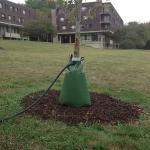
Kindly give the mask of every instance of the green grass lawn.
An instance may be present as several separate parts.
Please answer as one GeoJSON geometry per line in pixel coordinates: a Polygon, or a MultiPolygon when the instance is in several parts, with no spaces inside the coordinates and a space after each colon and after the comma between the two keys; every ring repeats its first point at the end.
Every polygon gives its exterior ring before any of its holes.
{"type": "MultiPolygon", "coordinates": [[[[107,93],[124,101],[138,104],[144,107],[144,113],[141,117],[140,121],[135,124],[119,124],[115,126],[95,124],[88,126],[81,124],[78,126],[68,126],[62,122],[48,121],[43,121],[35,117],[35,118],[25,115],[22,117],[0,124],[0,150],[53,150],[57,149],[64,150],[141,150],[150,150],[150,51],[138,50],[103,50],[86,47],[81,47],[81,53],[85,58],[86,72],[90,91],[94,91],[102,93],[107,93]]],[[[22,98],[29,93],[41,90],[46,89],[59,71],[64,65],[68,63],[68,58],[73,48],[69,45],[65,45],[33,42],[15,41],[0,41],[0,47],[4,47],[4,50],[0,49],[0,118],[2,118],[20,110],[21,110],[20,103],[22,98]]],[[[61,77],[53,88],[56,89],[60,89],[63,81],[63,77],[61,77]]]]}

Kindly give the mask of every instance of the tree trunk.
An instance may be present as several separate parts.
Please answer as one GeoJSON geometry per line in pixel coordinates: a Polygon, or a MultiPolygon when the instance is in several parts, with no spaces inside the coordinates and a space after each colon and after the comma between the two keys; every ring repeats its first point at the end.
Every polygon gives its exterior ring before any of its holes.
{"type": "Polygon", "coordinates": [[[82,0],[77,0],[75,1],[76,11],[76,27],[75,40],[75,44],[74,57],[79,57],[80,55],[80,33],[81,19],[81,14],[82,4],[82,0]]]}
{"type": "Polygon", "coordinates": [[[47,33],[46,36],[47,42],[49,42],[49,35],[47,33]]]}

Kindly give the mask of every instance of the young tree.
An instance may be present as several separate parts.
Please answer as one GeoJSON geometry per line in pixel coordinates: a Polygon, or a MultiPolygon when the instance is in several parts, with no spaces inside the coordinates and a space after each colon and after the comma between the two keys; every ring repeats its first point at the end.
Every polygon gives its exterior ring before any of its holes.
{"type": "MultiPolygon", "coordinates": [[[[80,34],[81,22],[82,0],[72,0],[66,1],[60,0],[55,2],[57,2],[57,7],[60,7],[64,13],[65,15],[65,19],[70,20],[68,21],[74,22],[76,26],[75,31],[75,42],[74,55],[72,61],[73,61],[77,62],[70,68],[68,72],[66,72],[63,85],[62,88],[59,99],[59,102],[60,104],[69,105],[74,107],[89,106],[91,105],[90,95],[88,91],[85,74],[83,71],[83,64],[81,63],[80,56],[80,34]]],[[[51,0],[49,0],[50,3],[51,0]]]]}
{"type": "MultiPolygon", "coordinates": [[[[81,14],[82,4],[82,0],[26,0],[26,5],[31,7],[31,8],[43,10],[43,9],[47,9],[59,7],[60,8],[64,11],[65,17],[68,21],[68,22],[72,22],[75,23],[76,27],[75,42],[75,46],[74,55],[75,57],[79,57],[80,49],[80,37],[81,19],[81,14]]],[[[87,11],[87,16],[91,18],[95,16],[94,11],[96,9],[101,5],[102,1],[103,0],[97,0],[97,4],[96,6],[92,8],[87,11]]]]}
{"type": "MultiPolygon", "coordinates": [[[[76,26],[75,37],[75,42],[74,57],[73,61],[75,61],[74,65],[71,67],[70,67],[68,72],[66,72],[63,85],[62,88],[59,99],[60,104],[70,105],[76,107],[86,106],[91,105],[90,95],[88,91],[85,74],[83,70],[83,64],[81,63],[80,56],[80,34],[81,22],[82,0],[65,0],[67,1],[61,0],[56,0],[55,2],[57,7],[61,8],[65,13],[65,18],[72,22],[74,22],[76,26]]],[[[93,12],[95,11],[90,10],[89,13],[92,17],[94,17],[93,12]]],[[[51,4],[51,0],[48,0],[49,4],[51,4]]],[[[96,8],[91,8],[93,9],[97,8],[95,7],[96,8]]]]}

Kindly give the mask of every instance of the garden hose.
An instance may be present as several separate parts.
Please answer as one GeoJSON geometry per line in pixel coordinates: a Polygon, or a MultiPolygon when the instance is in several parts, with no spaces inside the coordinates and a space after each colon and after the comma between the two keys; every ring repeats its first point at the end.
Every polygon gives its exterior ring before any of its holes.
{"type": "Polygon", "coordinates": [[[65,70],[71,66],[76,64],[77,63],[73,61],[71,62],[64,67],[59,73],[53,81],[45,92],[34,102],[32,103],[34,104],[32,104],[23,110],[13,115],[0,120],[0,123],[2,123],[9,120],[21,115],[26,112],[28,111],[34,106],[41,101],[42,97],[43,97],[47,94],[58,79],[65,70]]]}

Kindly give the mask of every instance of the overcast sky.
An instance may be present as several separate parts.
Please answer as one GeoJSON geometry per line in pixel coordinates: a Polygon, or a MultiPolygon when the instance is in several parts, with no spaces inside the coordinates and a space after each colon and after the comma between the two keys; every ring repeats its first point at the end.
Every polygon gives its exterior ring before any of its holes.
{"type": "MultiPolygon", "coordinates": [[[[142,22],[150,22],[150,0],[110,0],[122,18],[123,19],[125,23],[133,21],[142,22]]],[[[17,3],[25,3],[25,0],[9,0],[17,3]]],[[[87,0],[87,1],[91,1],[90,0],[87,0]]],[[[93,1],[95,0],[91,0],[92,1],[93,1]]],[[[102,0],[104,1],[106,0],[102,0]]]]}

